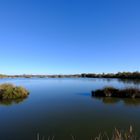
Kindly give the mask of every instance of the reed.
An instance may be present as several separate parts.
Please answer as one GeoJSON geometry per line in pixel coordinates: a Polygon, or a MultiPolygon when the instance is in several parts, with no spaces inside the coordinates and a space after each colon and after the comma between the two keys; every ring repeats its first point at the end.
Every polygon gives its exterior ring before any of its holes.
{"type": "MultiPolygon", "coordinates": [[[[130,126],[128,130],[124,131],[122,131],[116,128],[114,130],[111,137],[110,138],[106,132],[102,133],[100,133],[97,137],[93,138],[92,136],[90,140],[139,140],[139,139],[136,134],[133,130],[132,126],[130,126]]],[[[40,136],[38,132],[37,136],[37,140],[53,140],[56,138],[53,136],[51,137],[49,136],[45,138],[44,136],[40,136]]],[[[75,136],[71,135],[70,134],[71,140],[77,140],[77,138],[75,136]]]]}

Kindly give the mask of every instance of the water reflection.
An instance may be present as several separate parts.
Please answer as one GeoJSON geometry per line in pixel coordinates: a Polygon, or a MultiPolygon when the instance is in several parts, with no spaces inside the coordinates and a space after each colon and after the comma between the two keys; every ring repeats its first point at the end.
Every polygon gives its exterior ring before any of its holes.
{"type": "Polygon", "coordinates": [[[120,102],[123,102],[125,105],[130,106],[140,106],[140,99],[136,99],[124,98],[119,98],[105,97],[91,97],[98,100],[101,100],[104,104],[113,105],[111,104],[116,104],[120,102]]]}
{"type": "Polygon", "coordinates": [[[0,100],[0,105],[9,106],[13,105],[14,104],[19,104],[26,100],[26,98],[21,98],[23,99],[19,99],[9,100],[0,100]]]}
{"type": "Polygon", "coordinates": [[[16,85],[22,85],[30,91],[31,96],[26,99],[11,101],[0,101],[0,120],[2,120],[0,123],[0,139],[5,140],[32,140],[36,139],[36,133],[40,132],[41,136],[42,135],[50,136],[55,135],[57,140],[66,140],[65,136],[69,136],[71,134],[77,136],[80,140],[89,139],[90,136],[96,137],[99,132],[106,131],[112,133],[112,127],[117,127],[123,129],[130,125],[134,125],[138,134],[140,134],[140,100],[125,99],[111,98],[91,98],[91,91],[104,88],[106,86],[112,86],[116,88],[126,88],[134,85],[134,80],[130,80],[120,81],[117,79],[106,79],[88,78],[90,79],[82,78],[71,78],[53,79],[49,78],[43,79],[35,79],[1,79],[0,83],[6,83],[4,82],[12,83],[16,85]],[[131,85],[129,81],[131,81],[131,85]]]}
{"type": "Polygon", "coordinates": [[[140,79],[118,79],[118,82],[123,82],[125,84],[129,84],[140,85],[140,79]]]}
{"type": "Polygon", "coordinates": [[[89,93],[77,93],[77,95],[84,96],[91,96],[91,94],[89,93]]]}

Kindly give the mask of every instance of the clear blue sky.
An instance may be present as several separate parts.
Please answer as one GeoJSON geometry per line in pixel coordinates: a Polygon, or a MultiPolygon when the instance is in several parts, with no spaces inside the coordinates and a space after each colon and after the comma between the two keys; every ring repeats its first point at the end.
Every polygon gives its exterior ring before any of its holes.
{"type": "Polygon", "coordinates": [[[97,73],[106,72],[131,71],[140,70],[140,0],[0,0],[0,73],[11,74],[21,74],[25,73],[30,74],[64,74],[89,72],[89,73],[93,72],[97,73]]]}

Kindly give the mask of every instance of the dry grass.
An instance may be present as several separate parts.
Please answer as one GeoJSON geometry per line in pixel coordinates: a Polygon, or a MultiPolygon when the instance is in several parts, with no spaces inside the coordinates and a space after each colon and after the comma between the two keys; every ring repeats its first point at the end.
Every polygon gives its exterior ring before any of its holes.
{"type": "MultiPolygon", "coordinates": [[[[118,130],[120,129],[115,128],[111,137],[109,137],[107,133],[103,132],[105,133],[100,133],[97,137],[89,139],[92,140],[140,140],[136,135],[134,131],[133,130],[132,126],[130,126],[128,130],[124,131],[118,130]]],[[[54,140],[55,138],[55,136],[50,137],[50,136],[45,138],[45,137],[39,135],[39,132],[37,135],[37,140],[54,140]]],[[[72,140],[77,140],[77,138],[75,136],[71,135],[70,136],[72,140]]]]}
{"type": "Polygon", "coordinates": [[[24,88],[19,86],[15,86],[11,84],[1,84],[0,87],[0,100],[8,100],[17,99],[26,98],[29,94],[29,92],[24,88]]]}
{"type": "Polygon", "coordinates": [[[124,131],[118,130],[120,129],[115,128],[111,138],[110,139],[106,133],[102,134],[100,134],[93,140],[138,140],[137,136],[136,135],[133,130],[132,126],[130,126],[130,128],[128,130],[124,131]]]}

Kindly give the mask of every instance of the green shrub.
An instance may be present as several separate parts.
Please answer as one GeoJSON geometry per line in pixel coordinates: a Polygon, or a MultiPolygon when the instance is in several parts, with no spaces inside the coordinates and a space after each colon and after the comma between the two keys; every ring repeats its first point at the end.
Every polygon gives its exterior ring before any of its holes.
{"type": "Polygon", "coordinates": [[[24,88],[19,86],[15,86],[11,84],[3,84],[1,85],[0,86],[0,99],[4,100],[15,99],[24,98],[28,96],[29,94],[29,92],[24,88]]]}

